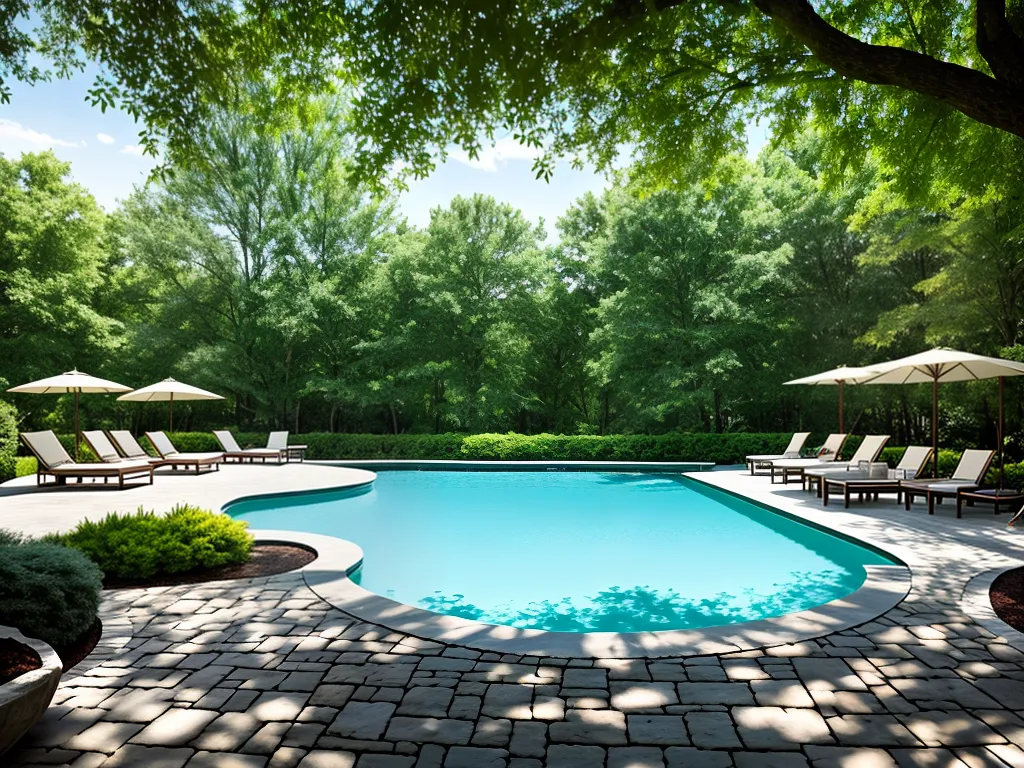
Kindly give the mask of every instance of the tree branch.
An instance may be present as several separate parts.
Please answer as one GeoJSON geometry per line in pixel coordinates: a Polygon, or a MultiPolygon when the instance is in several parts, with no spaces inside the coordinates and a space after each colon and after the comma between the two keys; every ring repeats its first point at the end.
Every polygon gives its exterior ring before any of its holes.
{"type": "Polygon", "coordinates": [[[1024,90],[1024,43],[1006,18],[1006,7],[1005,0],[976,0],[976,44],[979,52],[988,64],[996,79],[1006,83],[1017,90],[1024,90]]]}

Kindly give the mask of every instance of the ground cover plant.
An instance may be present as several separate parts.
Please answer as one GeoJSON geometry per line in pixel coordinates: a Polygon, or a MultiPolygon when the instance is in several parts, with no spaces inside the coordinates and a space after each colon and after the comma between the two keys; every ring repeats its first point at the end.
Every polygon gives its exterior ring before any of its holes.
{"type": "Polygon", "coordinates": [[[52,645],[68,644],[90,629],[95,622],[100,601],[103,574],[98,566],[83,553],[52,542],[28,540],[15,533],[0,530],[0,624],[14,627],[27,636],[39,639],[52,645]]]}
{"type": "Polygon", "coordinates": [[[144,580],[154,576],[180,573],[192,570],[246,562],[253,545],[253,536],[247,532],[247,523],[189,505],[177,505],[165,516],[141,510],[126,514],[112,513],[97,521],[83,520],[71,531],[46,537],[50,541],[78,550],[98,565],[107,576],[133,580],[144,580]]]}

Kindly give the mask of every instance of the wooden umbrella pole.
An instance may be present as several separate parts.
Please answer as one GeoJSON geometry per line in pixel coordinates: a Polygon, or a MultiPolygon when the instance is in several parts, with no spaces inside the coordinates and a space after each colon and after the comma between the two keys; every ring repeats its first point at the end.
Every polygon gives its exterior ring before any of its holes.
{"type": "Polygon", "coordinates": [[[170,413],[169,428],[169,432],[173,432],[173,391],[170,395],[170,413]]]}
{"type": "Polygon", "coordinates": [[[999,454],[1000,478],[1000,489],[1004,489],[1004,426],[1003,422],[1004,416],[1004,377],[1000,376],[998,379],[998,394],[999,398],[998,407],[998,431],[997,438],[999,454]]]}
{"type": "Polygon", "coordinates": [[[74,413],[75,435],[75,461],[79,461],[79,444],[80,440],[79,433],[79,416],[78,412],[79,402],[79,390],[75,388],[74,395],[74,413]]]}
{"type": "Polygon", "coordinates": [[[933,379],[933,402],[932,425],[933,459],[933,477],[939,478],[938,459],[938,444],[937,433],[938,411],[938,390],[939,384],[937,375],[933,379]]]}
{"type": "Polygon", "coordinates": [[[844,381],[840,379],[838,382],[839,393],[839,427],[840,433],[844,433],[844,402],[843,398],[844,388],[844,381]]]}

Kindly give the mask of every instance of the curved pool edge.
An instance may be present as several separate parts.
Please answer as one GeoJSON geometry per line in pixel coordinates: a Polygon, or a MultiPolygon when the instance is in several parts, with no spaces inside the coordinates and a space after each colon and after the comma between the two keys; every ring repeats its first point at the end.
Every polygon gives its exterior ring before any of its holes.
{"type": "Polygon", "coordinates": [[[430,641],[484,651],[522,655],[567,658],[657,658],[694,656],[735,652],[796,643],[866,623],[898,604],[910,589],[910,572],[905,566],[865,565],[866,581],[854,593],[814,608],[769,619],[699,629],[628,633],[575,633],[524,629],[483,623],[435,613],[391,600],[363,588],[348,577],[362,564],[363,552],[356,544],[336,537],[301,532],[259,529],[251,531],[259,542],[292,542],[313,548],[319,557],[301,569],[304,582],[318,597],[330,605],[361,620],[430,641]]]}
{"type": "Polygon", "coordinates": [[[1018,564],[996,567],[983,572],[971,578],[965,586],[960,601],[960,607],[966,615],[996,637],[1005,640],[1006,644],[1015,649],[1024,652],[1024,633],[1015,629],[1000,618],[992,606],[990,594],[991,586],[998,577],[1004,573],[1022,567],[1018,564]]]}

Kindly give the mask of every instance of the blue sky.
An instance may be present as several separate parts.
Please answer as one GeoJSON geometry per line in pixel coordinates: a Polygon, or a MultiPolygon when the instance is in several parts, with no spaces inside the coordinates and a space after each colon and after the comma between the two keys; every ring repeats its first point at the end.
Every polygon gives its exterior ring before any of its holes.
{"type": "MultiPolygon", "coordinates": [[[[59,157],[72,163],[73,178],[88,189],[108,212],[137,185],[143,184],[156,161],[141,154],[138,142],[139,128],[129,116],[119,111],[101,112],[99,108],[90,106],[84,98],[93,78],[85,73],[72,79],[29,86],[13,82],[11,103],[0,108],[0,154],[15,158],[23,152],[52,149],[59,157]]],[[[455,195],[488,194],[519,209],[533,222],[543,217],[550,238],[556,220],[572,202],[587,191],[598,192],[608,186],[607,179],[591,170],[573,170],[567,161],[559,165],[550,183],[535,179],[531,169],[534,153],[505,136],[474,161],[457,151],[427,179],[409,182],[409,189],[399,197],[400,209],[413,225],[424,226],[429,222],[429,209],[449,202],[455,195]]],[[[764,131],[753,127],[750,133],[751,153],[756,152],[764,142],[764,131]]]]}

